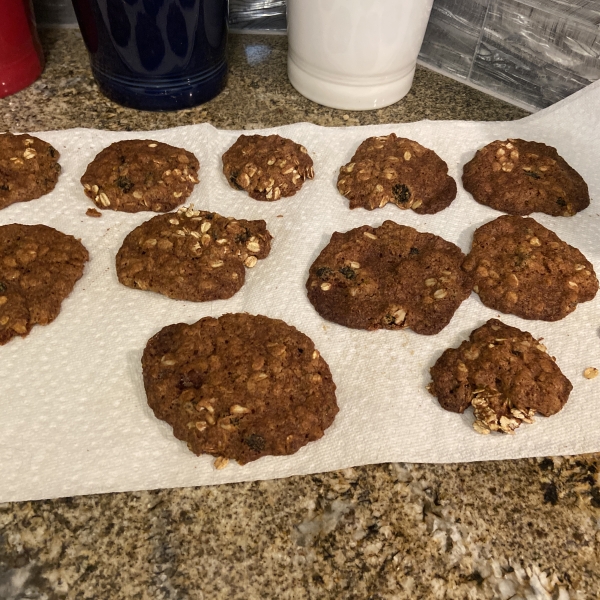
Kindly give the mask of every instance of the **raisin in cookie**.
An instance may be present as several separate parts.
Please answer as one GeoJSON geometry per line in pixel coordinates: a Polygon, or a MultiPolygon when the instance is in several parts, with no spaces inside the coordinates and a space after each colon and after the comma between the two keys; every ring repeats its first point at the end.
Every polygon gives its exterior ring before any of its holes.
{"type": "Polygon", "coordinates": [[[433,234],[421,233],[410,227],[400,225],[392,221],[385,221],[379,228],[364,226],[342,233],[334,232],[330,241],[310,268],[309,277],[306,284],[309,299],[319,314],[326,319],[348,327],[369,330],[410,328],[417,333],[429,335],[438,333],[446,326],[461,303],[469,296],[472,286],[471,277],[460,268],[465,256],[457,246],[433,234]]]}
{"type": "Polygon", "coordinates": [[[563,318],[574,310],[578,304],[593,299],[598,289],[598,282],[592,265],[579,250],[562,241],[556,234],[529,217],[502,216],[476,229],[474,234],[472,248],[463,265],[464,269],[473,275],[474,289],[484,304],[493,309],[528,319],[555,321],[563,318]]]}
{"type": "Polygon", "coordinates": [[[427,390],[436,397],[443,409],[462,414],[468,406],[473,405],[476,420],[473,428],[484,435],[496,430],[511,434],[522,422],[531,423],[536,412],[548,417],[560,411],[567,401],[572,388],[571,383],[562,373],[552,357],[547,354],[546,347],[533,338],[529,333],[507,325],[496,319],[492,319],[472,332],[469,338],[458,347],[445,350],[430,370],[432,381],[427,390]]]}
{"type": "Polygon", "coordinates": [[[424,147],[416,142],[405,138],[399,138],[393,133],[387,136],[368,138],[360,144],[350,163],[340,168],[337,184],[339,192],[349,200],[351,209],[360,207],[372,210],[392,203],[402,209],[411,209],[420,214],[434,214],[449,206],[456,196],[457,191],[456,182],[448,174],[447,164],[433,151],[424,147]]]}
{"type": "Polygon", "coordinates": [[[183,207],[175,214],[158,215],[139,226],[127,235],[116,257],[116,267],[119,281],[126,286],[138,289],[154,291],[175,299],[195,301],[205,301],[230,298],[241,288],[245,280],[245,269],[254,267],[259,259],[265,258],[270,252],[271,236],[263,220],[249,221],[223,217],[215,213],[183,207]]]}
{"type": "Polygon", "coordinates": [[[27,134],[15,135],[8,133],[0,134],[0,210],[14,203],[36,199],[52,191],[56,184],[61,168],[58,162],[59,154],[50,144],[36,137],[27,134]]]}
{"type": "Polygon", "coordinates": [[[264,136],[258,135],[242,136],[222,155],[223,171],[231,187],[244,190],[254,199],[264,201],[275,201],[295,194],[302,186],[305,180],[314,178],[313,162],[305,148],[289,139],[274,135],[264,136]]]}
{"type": "Polygon", "coordinates": [[[93,200],[98,208],[115,210],[133,213],[141,211],[167,212],[182,204],[191,193],[198,180],[199,162],[193,154],[183,149],[151,140],[127,140],[114,143],[102,150],[88,166],[81,180],[86,195],[93,200]]]}
{"type": "Polygon", "coordinates": [[[511,139],[503,141],[497,140],[478,150],[474,158],[464,166],[462,179],[465,189],[480,203],[513,215],[527,215],[533,212],[541,212],[555,216],[571,216],[584,209],[589,205],[590,201],[587,185],[581,176],[557,153],[556,149],[539,142],[532,142],[519,139],[511,139]]]}
{"type": "Polygon", "coordinates": [[[165,327],[149,340],[142,357],[143,377],[149,406],[157,417],[170,424],[176,437],[187,442],[191,451],[198,455],[209,454],[218,457],[215,466],[220,469],[230,458],[242,465],[267,455],[291,455],[303,446],[322,437],[338,412],[333,380],[328,366],[308,337],[283,321],[239,312],[217,318],[207,317],[191,325],[181,323],[165,327]]]}
{"type": "Polygon", "coordinates": [[[62,302],[71,292],[75,284],[82,276],[85,263],[89,257],[87,250],[77,239],[44,225],[32,225],[10,224],[0,227],[0,345],[4,344],[17,335],[26,337],[35,324],[45,325],[53,321],[59,314],[62,302]]]}

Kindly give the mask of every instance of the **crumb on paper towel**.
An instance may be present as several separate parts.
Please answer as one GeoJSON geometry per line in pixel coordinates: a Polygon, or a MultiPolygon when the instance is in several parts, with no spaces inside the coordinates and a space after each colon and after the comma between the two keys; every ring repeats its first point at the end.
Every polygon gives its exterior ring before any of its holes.
{"type": "Polygon", "coordinates": [[[593,379],[597,377],[599,373],[598,369],[594,367],[587,367],[583,372],[584,377],[587,379],[593,379]]]}
{"type": "Polygon", "coordinates": [[[88,208],[86,212],[86,215],[90,217],[98,218],[102,216],[101,212],[94,208],[88,208]]]}

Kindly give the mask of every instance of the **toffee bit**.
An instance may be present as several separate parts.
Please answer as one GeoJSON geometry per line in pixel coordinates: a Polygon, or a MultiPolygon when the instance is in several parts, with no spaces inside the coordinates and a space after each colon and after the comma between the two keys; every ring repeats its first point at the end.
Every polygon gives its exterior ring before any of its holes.
{"type": "Polygon", "coordinates": [[[597,377],[599,373],[598,369],[594,367],[589,367],[584,370],[583,374],[586,379],[593,379],[597,377]]]}

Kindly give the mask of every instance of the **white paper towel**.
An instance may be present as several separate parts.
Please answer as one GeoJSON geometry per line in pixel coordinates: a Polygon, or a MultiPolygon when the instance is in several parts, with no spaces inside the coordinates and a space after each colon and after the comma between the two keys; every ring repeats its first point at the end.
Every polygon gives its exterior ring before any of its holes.
{"type": "Polygon", "coordinates": [[[347,128],[325,128],[303,123],[260,132],[277,132],[306,146],[315,163],[315,177],[295,196],[272,203],[257,202],[228,186],[221,170],[221,156],[241,132],[217,130],[206,124],[161,131],[116,133],[82,129],[37,133],[60,151],[63,170],[55,191],[39,200],[12,205],[0,212],[0,223],[45,224],[80,238],[91,254],[89,264],[55,322],[0,347],[0,501],[37,499],[92,493],[214,484],[306,474],[387,461],[454,462],[580,453],[600,451],[600,378],[586,381],[581,374],[587,366],[600,367],[600,295],[558,323],[528,321],[485,308],[475,294],[462,304],[449,325],[437,336],[420,336],[408,330],[367,332],[348,329],[321,319],[307,300],[304,287],[309,267],[333,233],[366,224],[376,226],[389,219],[443,236],[468,252],[474,229],[501,214],[476,203],[460,186],[462,167],[478,148],[492,140],[519,137],[551,144],[588,182],[593,204],[571,219],[535,214],[536,219],[583,252],[600,273],[600,168],[600,81],[548,109],[516,122],[423,122],[347,128]],[[172,435],[169,426],[155,418],[145,402],[140,361],[145,342],[164,325],[239,311],[281,318],[310,336],[329,364],[337,387],[339,415],[324,437],[290,457],[267,457],[241,467],[234,463],[217,472],[210,456],[196,457],[172,435]],[[246,219],[264,218],[274,238],[271,255],[247,273],[246,285],[232,299],[205,303],[174,301],[157,294],[129,289],[117,283],[113,259],[126,233],[153,215],[103,211],[100,220],[84,215],[90,205],[78,180],[96,153],[115,140],[149,137],[194,151],[201,164],[200,181],[189,200],[198,208],[246,219]],[[443,411],[426,389],[429,368],[446,347],[456,346],[475,328],[493,316],[542,338],[575,388],[560,414],[520,428],[515,435],[479,435],[472,430],[472,413],[459,415],[443,411]],[[336,189],[337,172],[364,138],[394,132],[435,150],[447,163],[460,188],[454,204],[438,214],[421,216],[390,205],[377,211],[351,210],[336,189]]]}

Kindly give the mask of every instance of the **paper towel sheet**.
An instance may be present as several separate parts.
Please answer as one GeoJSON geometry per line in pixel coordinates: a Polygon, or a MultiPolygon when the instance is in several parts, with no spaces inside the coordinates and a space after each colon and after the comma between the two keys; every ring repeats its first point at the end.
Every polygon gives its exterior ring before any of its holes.
{"type": "Polygon", "coordinates": [[[63,170],[55,190],[41,199],[0,210],[0,223],[45,224],[82,239],[91,259],[56,321],[0,348],[0,501],[37,499],[105,492],[216,484],[305,474],[389,461],[442,463],[582,453],[600,451],[600,378],[588,381],[581,375],[586,366],[600,367],[600,295],[557,323],[528,321],[485,308],[474,293],[463,303],[448,326],[437,336],[420,336],[408,330],[367,332],[348,329],[321,319],[308,302],[304,287],[309,267],[333,233],[368,224],[377,226],[387,219],[437,234],[468,251],[474,229],[501,214],[476,203],[460,184],[461,169],[478,148],[496,139],[519,137],[551,144],[588,182],[593,204],[571,219],[535,214],[535,219],[581,250],[600,273],[600,82],[547,109],[517,122],[423,122],[347,128],[328,128],[302,123],[259,132],[276,132],[305,145],[314,161],[315,176],[295,196],[272,203],[259,202],[229,187],[221,171],[221,156],[242,132],[217,130],[206,124],[152,132],[110,132],[81,129],[36,133],[60,150],[63,170]],[[336,387],[340,413],[323,438],[289,457],[267,457],[241,467],[233,462],[222,471],[214,470],[212,456],[195,457],[146,406],[140,361],[147,339],[164,326],[239,311],[283,319],[311,337],[331,368],[336,387]],[[152,138],[194,151],[201,163],[200,180],[189,200],[197,208],[246,219],[265,219],[274,238],[271,255],[248,272],[244,288],[229,300],[200,303],[174,301],[158,294],[128,289],[117,282],[113,259],[127,232],[154,215],[103,211],[100,220],[84,215],[91,202],[84,196],[79,180],[88,163],[110,142],[132,138],[152,138]],[[494,316],[543,340],[575,388],[561,413],[517,430],[516,435],[479,435],[472,430],[472,410],[462,416],[442,410],[426,389],[429,368],[445,348],[458,346],[470,331],[494,316]],[[368,136],[393,133],[413,139],[437,152],[447,163],[460,191],[452,206],[438,214],[421,216],[391,205],[375,211],[351,210],[335,186],[339,167],[349,161],[359,143],[368,136]]]}

